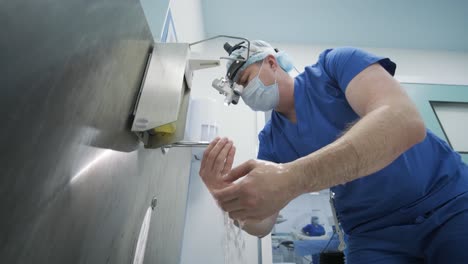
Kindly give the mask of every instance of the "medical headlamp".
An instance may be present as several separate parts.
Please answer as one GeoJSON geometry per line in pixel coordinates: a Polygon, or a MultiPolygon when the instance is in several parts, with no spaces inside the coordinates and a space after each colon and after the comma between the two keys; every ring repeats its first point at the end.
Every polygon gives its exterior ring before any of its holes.
{"type": "Polygon", "coordinates": [[[223,35],[219,35],[214,37],[195,42],[190,44],[191,46],[203,42],[218,38],[228,38],[242,40],[233,46],[226,42],[223,47],[229,56],[235,51],[239,49],[244,48],[248,51],[245,57],[239,55],[235,58],[229,57],[221,57],[220,59],[232,60],[232,63],[227,71],[225,76],[213,80],[212,85],[219,93],[225,96],[224,104],[228,105],[233,104],[237,104],[242,93],[243,87],[235,83],[236,78],[239,71],[246,62],[249,57],[250,53],[250,42],[248,39],[239,37],[223,35]]]}

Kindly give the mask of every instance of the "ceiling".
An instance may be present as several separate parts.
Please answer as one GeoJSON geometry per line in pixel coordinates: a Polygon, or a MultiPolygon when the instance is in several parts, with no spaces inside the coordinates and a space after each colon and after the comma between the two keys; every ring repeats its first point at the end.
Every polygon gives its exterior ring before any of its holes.
{"type": "Polygon", "coordinates": [[[444,50],[468,52],[468,1],[460,0],[344,0],[241,0],[234,1],[219,0],[202,0],[202,5],[205,29],[208,37],[220,34],[224,34],[245,37],[249,39],[262,39],[270,42],[296,44],[331,45],[347,45],[365,47],[444,50]]]}

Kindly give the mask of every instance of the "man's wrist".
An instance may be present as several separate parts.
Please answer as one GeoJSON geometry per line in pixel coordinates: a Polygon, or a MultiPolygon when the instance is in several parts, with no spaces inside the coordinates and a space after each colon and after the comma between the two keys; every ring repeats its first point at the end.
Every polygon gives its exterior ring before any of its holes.
{"type": "Polygon", "coordinates": [[[307,192],[306,188],[307,184],[305,182],[303,170],[300,163],[298,163],[297,160],[289,163],[282,164],[282,173],[285,175],[281,176],[287,181],[287,189],[289,193],[292,197],[291,200],[307,192]]]}

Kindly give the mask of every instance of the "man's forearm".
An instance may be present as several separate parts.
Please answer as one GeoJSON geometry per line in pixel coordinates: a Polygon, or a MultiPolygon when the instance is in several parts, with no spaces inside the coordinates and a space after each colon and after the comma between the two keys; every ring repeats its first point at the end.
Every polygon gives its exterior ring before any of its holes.
{"type": "Polygon", "coordinates": [[[288,164],[289,175],[295,178],[297,194],[320,190],[348,182],[375,172],[385,167],[410,147],[424,139],[426,133],[424,125],[415,109],[411,107],[406,108],[404,105],[396,111],[388,105],[376,109],[365,116],[341,137],[334,142],[311,154],[288,164]]]}

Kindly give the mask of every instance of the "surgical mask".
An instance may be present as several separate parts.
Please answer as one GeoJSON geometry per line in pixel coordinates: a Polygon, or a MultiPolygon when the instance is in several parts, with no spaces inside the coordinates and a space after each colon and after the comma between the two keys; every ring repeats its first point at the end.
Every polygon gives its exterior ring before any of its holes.
{"type": "Polygon", "coordinates": [[[278,105],[279,101],[279,91],[277,82],[276,77],[276,70],[275,73],[275,80],[274,84],[267,86],[260,80],[259,76],[263,66],[263,61],[258,74],[258,75],[248,83],[248,84],[244,89],[242,94],[242,98],[247,105],[254,111],[263,111],[265,112],[274,109],[278,105]]]}

